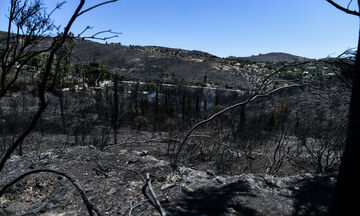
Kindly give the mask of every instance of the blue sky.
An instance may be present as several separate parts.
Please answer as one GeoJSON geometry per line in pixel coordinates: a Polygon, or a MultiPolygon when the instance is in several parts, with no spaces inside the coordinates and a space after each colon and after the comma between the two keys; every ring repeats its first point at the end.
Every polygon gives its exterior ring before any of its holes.
{"type": "MultiPolygon", "coordinates": [[[[312,58],[319,58],[339,54],[345,50],[356,46],[359,29],[359,21],[357,17],[349,15],[337,10],[324,0],[119,0],[118,2],[102,6],[78,18],[71,31],[79,34],[87,25],[94,26],[93,30],[87,33],[110,29],[124,33],[117,38],[110,40],[114,42],[120,42],[125,45],[154,45],[185,49],[205,51],[221,57],[232,56],[247,56],[271,52],[284,52],[312,58]]],[[[57,11],[53,16],[57,24],[64,24],[76,6],[79,0],[68,0],[61,10],[57,11]]],[[[0,30],[6,30],[6,15],[10,0],[0,0],[0,30]]],[[[44,0],[50,9],[55,6],[55,0],[44,0]]],[[[88,0],[87,7],[102,1],[88,0]]],[[[349,1],[345,0],[336,0],[340,4],[346,6],[349,1]]],[[[352,9],[356,9],[356,1],[353,2],[352,9]]]]}

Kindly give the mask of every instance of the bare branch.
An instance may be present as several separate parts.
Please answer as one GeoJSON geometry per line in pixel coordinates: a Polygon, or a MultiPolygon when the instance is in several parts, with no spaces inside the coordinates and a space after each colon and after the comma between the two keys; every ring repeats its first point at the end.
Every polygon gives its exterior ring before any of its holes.
{"type": "MultiPolygon", "coordinates": [[[[350,10],[347,8],[345,8],[336,3],[332,0],[325,0],[335,7],[340,10],[346,13],[351,14],[356,16],[360,16],[360,13],[358,11],[354,11],[350,10]]],[[[348,6],[349,8],[349,5],[348,6]]]]}
{"type": "MultiPolygon", "coordinates": [[[[235,149],[229,145],[226,144],[218,140],[217,140],[210,136],[204,135],[192,135],[188,137],[188,139],[193,138],[204,138],[209,139],[214,142],[218,144],[219,145],[223,146],[230,150],[231,152],[235,152],[239,158],[242,154],[241,152],[235,149]]],[[[179,142],[181,142],[180,140],[179,142]]]]}
{"type": "Polygon", "coordinates": [[[146,183],[146,179],[137,171],[130,169],[126,170],[132,172],[133,172],[139,176],[142,180],[145,184],[146,183]]]}
{"type": "Polygon", "coordinates": [[[156,205],[157,205],[157,209],[158,209],[161,215],[162,216],[166,216],[166,214],[164,210],[161,205],[161,204],[154,191],[151,183],[150,174],[148,173],[146,173],[146,179],[147,185],[152,196],[155,201],[156,205]]]}
{"type": "Polygon", "coordinates": [[[131,216],[132,216],[132,212],[134,209],[143,205],[143,203],[148,202],[150,201],[146,200],[143,200],[138,204],[134,206],[132,205],[133,201],[132,199],[130,202],[130,209],[128,215],[131,216]]]}
{"type": "Polygon", "coordinates": [[[68,34],[72,25],[76,19],[79,12],[82,8],[86,0],[81,0],[75,11],[72,16],[67,25],[62,36],[58,40],[56,39],[53,41],[52,48],[49,54],[49,56],[46,62],[46,65],[44,70],[42,79],[38,87],[39,97],[39,107],[30,124],[27,128],[10,146],[2,157],[0,163],[0,173],[4,167],[6,162],[10,157],[15,150],[23,141],[27,136],[35,127],[42,114],[45,110],[48,104],[45,97],[46,85],[52,68],[52,64],[55,58],[55,54],[61,47],[65,43],[68,34]]]}
{"type": "MultiPolygon", "coordinates": [[[[160,202],[157,197],[154,191],[151,183],[150,174],[148,173],[146,173],[146,179],[138,172],[134,170],[130,169],[127,170],[133,172],[136,174],[141,177],[141,178],[145,184],[144,185],[142,188],[142,192],[146,198],[147,198],[151,205],[152,205],[159,211],[162,216],[166,216],[166,214],[160,203],[160,202]],[[153,202],[147,194],[146,191],[146,187],[148,187],[152,197],[155,201],[155,205],[153,202]]],[[[131,215],[130,212],[129,215],[131,215]]]]}
{"type": "Polygon", "coordinates": [[[84,30],[77,35],[78,38],[84,33],[88,30],[94,28],[90,26],[86,26],[84,30]]]}
{"type": "Polygon", "coordinates": [[[257,89],[249,98],[248,100],[237,103],[226,108],[214,114],[208,118],[204,120],[199,122],[196,124],[188,131],[183,140],[180,144],[172,162],[172,165],[174,169],[177,167],[178,159],[183,147],[185,146],[186,142],[186,141],[194,130],[195,130],[202,125],[207,123],[211,121],[220,115],[228,111],[240,106],[245,105],[258,98],[261,97],[267,96],[285,88],[299,87],[303,85],[300,85],[296,84],[288,86],[281,87],[264,94],[260,94],[261,91],[265,88],[267,84],[269,84],[268,80],[273,76],[281,71],[287,67],[292,66],[297,66],[313,62],[315,61],[311,61],[307,62],[304,62],[291,64],[287,64],[283,66],[266,76],[257,89]]]}
{"type": "Polygon", "coordinates": [[[114,36],[104,37],[93,37],[95,36],[81,37],[84,39],[88,39],[101,40],[105,40],[103,41],[118,37],[118,35],[112,35],[114,36]]]}
{"type": "MultiPolygon", "coordinates": [[[[80,37],[83,39],[88,39],[103,40],[107,40],[109,39],[118,37],[119,34],[123,34],[119,32],[114,32],[111,30],[103,30],[105,31],[100,31],[96,33],[91,36],[80,37]],[[103,34],[105,33],[108,33],[113,34],[112,36],[104,37],[98,37],[98,35],[103,34]]],[[[86,30],[90,29],[89,25],[84,31],[79,34],[79,35],[84,33],[86,30]]]]}
{"type": "Polygon", "coordinates": [[[93,9],[98,7],[109,3],[115,2],[118,0],[112,0],[104,2],[103,2],[93,6],[87,9],[86,9],[78,14],[78,16],[80,16],[85,13],[93,9]]]}
{"type": "Polygon", "coordinates": [[[80,194],[83,201],[83,202],[87,208],[88,212],[90,216],[94,216],[93,211],[95,211],[98,216],[102,216],[103,214],[97,209],[95,205],[90,202],[87,197],[85,192],[79,184],[75,180],[65,173],[59,171],[48,169],[36,169],[38,170],[33,170],[25,173],[8,183],[1,189],[0,194],[0,198],[6,191],[6,190],[27,176],[38,173],[53,173],[64,177],[71,182],[72,185],[77,189],[80,194]]]}

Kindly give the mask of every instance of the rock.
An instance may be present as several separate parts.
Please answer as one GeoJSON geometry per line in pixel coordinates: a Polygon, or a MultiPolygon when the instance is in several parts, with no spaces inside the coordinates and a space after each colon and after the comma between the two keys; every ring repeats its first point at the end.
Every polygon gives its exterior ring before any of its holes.
{"type": "Polygon", "coordinates": [[[176,184],[172,183],[170,184],[165,184],[161,186],[161,190],[165,190],[176,186],[176,184]]]}
{"type": "Polygon", "coordinates": [[[45,153],[40,153],[39,155],[39,159],[42,160],[46,158],[50,158],[52,154],[52,152],[43,152],[45,153]]]}
{"type": "Polygon", "coordinates": [[[118,189],[114,187],[110,189],[110,190],[107,194],[107,195],[111,195],[116,193],[118,190],[118,189]]]}
{"type": "MultiPolygon", "coordinates": [[[[302,174],[287,176],[276,176],[261,174],[217,175],[211,170],[203,171],[181,166],[176,173],[169,168],[169,163],[149,155],[140,158],[140,152],[122,151],[124,154],[115,153],[112,155],[98,151],[89,147],[76,147],[69,148],[63,153],[58,153],[54,150],[45,152],[41,154],[37,152],[29,152],[26,157],[13,157],[13,163],[9,163],[6,168],[7,172],[0,173],[1,184],[5,184],[9,180],[28,170],[31,164],[33,168],[39,163],[50,161],[61,171],[65,172],[84,188],[89,200],[95,203],[98,208],[112,215],[127,215],[129,211],[129,203],[132,202],[133,206],[141,203],[144,198],[141,192],[144,183],[140,177],[127,169],[135,170],[143,175],[147,172],[157,177],[152,179],[154,189],[159,198],[166,208],[168,215],[225,215],[229,216],[244,215],[276,216],[281,215],[288,216],[307,211],[314,215],[326,215],[331,202],[336,180],[325,176],[302,174]],[[93,168],[98,168],[98,172],[106,170],[108,177],[102,175],[93,175],[93,168]],[[120,207],[118,203],[124,203],[120,207]]],[[[73,215],[85,213],[85,209],[79,210],[79,195],[75,188],[63,177],[54,175],[43,174],[30,176],[25,180],[9,189],[2,198],[0,206],[0,216],[8,213],[23,215],[30,213],[37,215],[73,215]]],[[[148,206],[144,204],[133,211],[133,215],[143,212],[148,206]]],[[[147,215],[154,215],[152,211],[147,215]]]]}
{"type": "Polygon", "coordinates": [[[97,163],[96,163],[98,168],[102,171],[105,172],[109,171],[108,170],[108,168],[104,166],[102,162],[101,161],[97,161],[97,163]]]}
{"type": "Polygon", "coordinates": [[[242,175],[241,178],[245,180],[244,181],[248,184],[250,188],[255,189],[257,185],[258,181],[257,183],[256,180],[254,176],[255,175],[249,174],[244,174],[246,175],[242,175]]]}
{"type": "Polygon", "coordinates": [[[215,172],[212,170],[206,170],[206,174],[207,174],[212,177],[215,177],[215,172]]]}
{"type": "Polygon", "coordinates": [[[21,156],[15,155],[11,155],[11,156],[7,161],[7,163],[16,162],[20,160],[21,158],[21,156]]]}
{"type": "Polygon", "coordinates": [[[271,187],[275,187],[280,188],[281,186],[281,181],[280,179],[276,179],[274,176],[266,175],[264,176],[263,177],[264,181],[266,184],[267,185],[271,187]]]}
{"type": "Polygon", "coordinates": [[[115,182],[119,182],[120,184],[121,180],[121,179],[117,177],[112,177],[111,179],[110,177],[110,182],[117,183],[115,182]]]}
{"type": "Polygon", "coordinates": [[[117,211],[117,215],[124,215],[129,211],[127,210],[131,207],[128,206],[126,206],[121,209],[117,211]]]}
{"type": "Polygon", "coordinates": [[[51,202],[45,202],[43,203],[38,207],[31,210],[26,213],[25,215],[39,215],[40,213],[44,213],[53,207],[55,205],[51,202]]]}
{"type": "Polygon", "coordinates": [[[216,179],[217,182],[221,184],[225,184],[226,182],[226,178],[225,178],[221,176],[217,176],[216,179]]]}
{"type": "Polygon", "coordinates": [[[63,200],[65,199],[63,197],[59,195],[55,195],[51,200],[52,203],[55,204],[56,204],[62,201],[63,200]]]}
{"type": "Polygon", "coordinates": [[[144,157],[142,156],[147,156],[148,155],[148,151],[146,150],[144,150],[140,153],[140,156],[144,157]]]}
{"type": "Polygon", "coordinates": [[[231,214],[236,214],[236,211],[232,208],[226,208],[226,211],[231,214]]]}
{"type": "Polygon", "coordinates": [[[135,158],[130,159],[127,163],[129,164],[133,164],[139,161],[141,159],[135,158]]]}

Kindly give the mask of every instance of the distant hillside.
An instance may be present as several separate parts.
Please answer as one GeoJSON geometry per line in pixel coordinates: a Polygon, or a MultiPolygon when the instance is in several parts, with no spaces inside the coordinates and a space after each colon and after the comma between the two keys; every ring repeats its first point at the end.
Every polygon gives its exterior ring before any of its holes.
{"type": "Polygon", "coordinates": [[[223,59],[205,52],[170,48],[154,46],[126,46],[116,43],[103,44],[85,40],[77,40],[73,55],[71,60],[73,64],[86,63],[90,61],[97,61],[102,63],[111,71],[118,71],[128,74],[125,78],[129,80],[150,81],[159,81],[163,82],[184,81],[189,84],[202,84],[205,80],[213,85],[222,86],[228,85],[237,88],[250,88],[254,86],[249,80],[250,72],[238,66],[230,64],[227,59],[223,59]]]}
{"type": "Polygon", "coordinates": [[[272,53],[248,57],[237,57],[221,58],[205,52],[193,50],[187,50],[155,46],[124,46],[119,43],[114,43],[104,44],[86,40],[77,40],[72,59],[72,64],[85,63],[92,61],[97,61],[102,63],[111,71],[118,71],[128,74],[126,79],[144,81],[151,81],[172,82],[175,80],[182,80],[190,84],[201,84],[205,80],[212,85],[224,87],[232,87],[238,89],[247,89],[255,87],[253,81],[261,79],[262,75],[268,70],[262,66],[256,66],[245,62],[268,62],[272,63],[285,62],[289,63],[306,61],[306,58],[289,54],[276,52],[272,53]]]}
{"type": "MultiPolygon", "coordinates": [[[[206,84],[206,86],[232,88],[242,90],[254,89],[265,74],[276,67],[271,63],[286,62],[290,63],[306,61],[306,58],[284,53],[271,53],[248,57],[235,57],[221,58],[205,52],[194,50],[188,50],[171,48],[156,46],[125,46],[118,43],[100,43],[92,41],[80,39],[75,39],[75,47],[71,56],[71,63],[75,65],[78,64],[86,64],[92,61],[96,61],[104,64],[109,71],[127,74],[125,79],[135,81],[139,81],[161,83],[180,83],[194,85],[202,85],[206,84]],[[264,65],[255,63],[268,62],[271,64],[264,65]]],[[[42,45],[51,42],[50,38],[42,41],[42,45]]],[[[0,36],[6,33],[0,32],[0,36]]]]}
{"type": "Polygon", "coordinates": [[[269,62],[273,63],[282,62],[292,63],[297,62],[303,62],[309,60],[308,58],[303,57],[290,54],[286,53],[276,52],[271,52],[271,53],[255,55],[253,55],[249,57],[241,57],[241,59],[246,60],[248,60],[254,62],[269,62]]]}

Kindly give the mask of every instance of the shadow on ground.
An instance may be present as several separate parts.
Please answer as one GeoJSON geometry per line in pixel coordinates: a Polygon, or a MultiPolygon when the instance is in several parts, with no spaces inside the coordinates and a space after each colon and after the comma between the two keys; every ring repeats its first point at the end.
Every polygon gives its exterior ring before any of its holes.
{"type": "Polygon", "coordinates": [[[255,195],[250,192],[250,189],[246,183],[242,182],[235,182],[219,188],[215,187],[209,187],[201,188],[192,192],[185,192],[183,196],[176,203],[176,207],[168,209],[169,215],[180,216],[186,215],[189,216],[197,216],[202,215],[213,216],[228,215],[232,213],[231,211],[236,212],[236,215],[244,215],[251,216],[256,215],[256,211],[250,208],[244,206],[233,200],[234,197],[255,197],[255,195]]]}
{"type": "Polygon", "coordinates": [[[293,190],[295,202],[294,203],[294,209],[293,216],[303,215],[306,216],[325,216],[329,214],[329,210],[333,200],[335,189],[335,182],[329,177],[315,177],[317,178],[300,180],[294,184],[299,185],[299,187],[293,190]]]}

